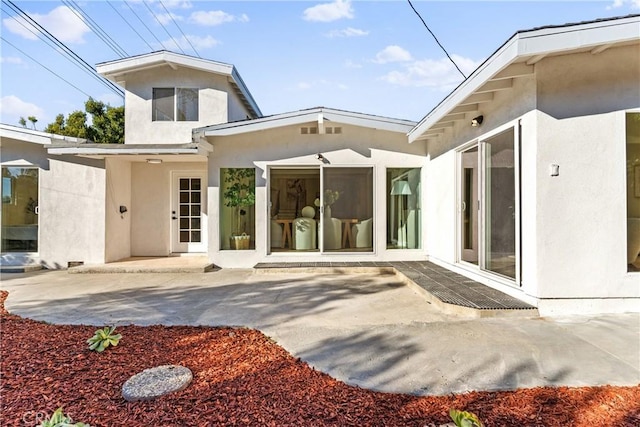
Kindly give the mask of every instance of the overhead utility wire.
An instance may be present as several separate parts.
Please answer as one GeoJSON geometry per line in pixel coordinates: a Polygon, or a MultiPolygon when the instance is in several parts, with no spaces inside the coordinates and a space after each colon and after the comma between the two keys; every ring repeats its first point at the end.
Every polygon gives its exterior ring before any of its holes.
{"type": "Polygon", "coordinates": [[[127,6],[140,22],[149,32],[155,39],[162,48],[166,50],[166,48],[164,45],[151,30],[135,11],[129,4],[126,0],[123,0],[123,3],[127,6]]]}
{"type": "Polygon", "coordinates": [[[153,11],[145,0],[142,0],[142,2],[146,7],[151,14],[158,23],[162,27],[169,37],[177,47],[183,54],[186,54],[182,48],[179,44],[169,32],[166,27],[160,20],[153,11]]]}
{"type": "Polygon", "coordinates": [[[140,38],[149,48],[152,52],[154,50],[152,46],[148,43],[146,39],[142,37],[142,36],[129,22],[113,5],[112,3],[107,0],[106,1],[106,2],[122,19],[140,38]]]}
{"type": "Polygon", "coordinates": [[[122,89],[98,74],[96,72],[92,66],[91,66],[73,51],[32,18],[14,3],[10,0],[2,0],[8,6],[23,19],[51,41],[55,44],[57,48],[61,48],[65,54],[69,56],[68,60],[72,60],[75,63],[80,65],[100,82],[115,93],[121,96],[124,96],[122,89]]]}
{"type": "Polygon", "coordinates": [[[466,80],[466,75],[463,73],[455,62],[451,57],[444,47],[439,41],[435,35],[430,29],[420,14],[415,8],[412,3],[411,0],[407,0],[412,9],[422,22],[425,27],[433,37],[436,42],[444,52],[448,58],[453,64],[455,67],[466,80]]]}
{"type": "Polygon", "coordinates": [[[112,38],[102,28],[98,23],[89,16],[87,12],[83,10],[81,6],[76,2],[72,0],[62,0],[63,5],[64,4],[93,30],[99,38],[119,56],[123,58],[129,56],[125,50],[112,38]]]}
{"type": "Polygon", "coordinates": [[[182,30],[181,28],[176,21],[173,16],[168,10],[165,6],[162,0],[158,0],[164,9],[175,25],[181,33],[184,38],[189,44],[198,57],[201,58],[201,57],[196,49],[193,45],[190,40],[182,30]]]}
{"type": "Polygon", "coordinates": [[[40,62],[29,55],[1,36],[0,37],[1,40],[14,48],[25,56],[33,61],[48,71],[74,88],[88,97],[92,97],[84,91],[73,84],[49,68],[44,65],[40,62]]]}

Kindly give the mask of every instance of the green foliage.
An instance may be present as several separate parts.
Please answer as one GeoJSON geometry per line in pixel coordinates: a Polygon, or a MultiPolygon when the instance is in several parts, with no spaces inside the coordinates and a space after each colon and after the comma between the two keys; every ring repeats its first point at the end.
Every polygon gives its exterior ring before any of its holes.
{"type": "Polygon", "coordinates": [[[46,132],[67,136],[86,139],[96,143],[124,143],[124,107],[112,107],[90,97],[85,103],[85,112],[77,110],[69,114],[65,120],[64,114],[58,114],[54,122],[49,124],[45,129],[46,132]],[[92,125],[87,125],[87,113],[91,115],[92,125]]]}
{"type": "Polygon", "coordinates": [[[457,427],[483,427],[483,425],[479,419],[475,414],[469,412],[456,410],[457,409],[451,409],[449,414],[452,419],[457,427]]]}
{"type": "Polygon", "coordinates": [[[28,116],[28,118],[27,118],[32,124],[33,129],[35,130],[36,128],[36,124],[38,120],[35,116],[28,116]]]}
{"type": "Polygon", "coordinates": [[[89,425],[81,422],[75,423],[73,421],[70,417],[65,416],[63,413],[62,408],[58,408],[52,415],[49,420],[44,420],[40,425],[40,427],[90,427],[89,425]]]}
{"type": "Polygon", "coordinates": [[[122,337],[121,334],[114,334],[116,327],[112,326],[113,327],[105,327],[101,329],[96,330],[95,334],[90,338],[87,341],[90,350],[98,352],[102,352],[111,345],[112,346],[117,346],[119,342],[122,337]]]}
{"type": "Polygon", "coordinates": [[[26,120],[25,118],[21,116],[18,122],[22,127],[26,128],[26,120]]]}
{"type": "Polygon", "coordinates": [[[227,185],[223,195],[225,202],[225,206],[230,207],[235,209],[236,224],[234,227],[234,233],[239,235],[244,232],[242,224],[246,224],[242,220],[242,216],[247,213],[243,208],[255,205],[255,169],[251,168],[230,168],[225,170],[224,181],[227,185]]]}

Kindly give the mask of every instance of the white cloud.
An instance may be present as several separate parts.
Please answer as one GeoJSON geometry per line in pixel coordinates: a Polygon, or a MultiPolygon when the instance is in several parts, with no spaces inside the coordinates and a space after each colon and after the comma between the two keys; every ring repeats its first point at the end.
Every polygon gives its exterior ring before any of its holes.
{"type": "MultiPolygon", "coordinates": [[[[389,83],[402,86],[427,87],[437,88],[447,91],[452,89],[463,80],[462,76],[455,68],[449,59],[445,57],[438,60],[428,59],[414,61],[404,66],[404,69],[392,71],[380,78],[389,83]]],[[[476,61],[453,54],[452,58],[464,73],[468,75],[476,69],[481,64],[482,60],[476,61]]]]}
{"type": "MultiPolygon", "coordinates": [[[[28,15],[50,32],[57,38],[63,42],[68,43],[85,43],[83,36],[90,31],[90,30],[83,20],[76,15],[71,9],[66,6],[59,6],[46,15],[31,13],[28,15]]],[[[4,18],[3,22],[6,28],[11,32],[29,40],[38,40],[37,36],[31,32],[17,21],[12,18],[4,18]]],[[[37,35],[38,31],[29,24],[23,18],[18,18],[23,24],[32,29],[37,35]]]]}
{"type": "Polygon", "coordinates": [[[12,124],[17,124],[20,117],[34,116],[39,119],[42,120],[45,114],[42,108],[34,104],[26,102],[14,95],[7,95],[0,98],[0,119],[3,123],[12,124]]]}
{"type": "Polygon", "coordinates": [[[358,69],[362,68],[362,65],[358,63],[356,63],[351,60],[346,60],[344,64],[345,68],[352,69],[358,69]]]}
{"type": "Polygon", "coordinates": [[[308,21],[321,22],[330,22],[345,18],[352,19],[354,16],[350,0],[335,0],[334,2],[321,4],[308,8],[303,12],[303,19],[308,21]]]}
{"type": "Polygon", "coordinates": [[[376,58],[374,60],[375,63],[383,64],[393,62],[402,62],[411,61],[412,57],[410,53],[406,50],[399,46],[395,45],[391,45],[376,54],[376,58]]]}
{"type": "Polygon", "coordinates": [[[614,0],[613,3],[605,8],[608,10],[619,8],[627,5],[632,9],[640,9],[640,0],[614,0]]]}
{"type": "Polygon", "coordinates": [[[176,21],[181,21],[184,19],[182,16],[171,13],[168,14],[166,13],[162,14],[157,14],[155,15],[157,19],[162,25],[166,25],[170,23],[172,23],[172,18],[176,21]]]}
{"type": "Polygon", "coordinates": [[[333,30],[325,35],[330,38],[341,37],[354,37],[365,36],[369,34],[369,32],[364,30],[356,29],[351,27],[347,27],[349,28],[338,30],[333,30]]]}
{"type": "Polygon", "coordinates": [[[300,82],[297,84],[297,88],[302,90],[306,90],[311,88],[312,86],[312,84],[307,82],[300,82]]]}
{"type": "Polygon", "coordinates": [[[164,6],[168,9],[189,9],[193,7],[192,3],[190,1],[180,0],[163,0],[163,2],[164,6]]]}
{"type": "MultiPolygon", "coordinates": [[[[183,36],[174,39],[170,39],[162,41],[162,46],[168,46],[170,50],[172,46],[177,48],[179,46],[183,50],[187,52],[191,50],[191,43],[195,48],[197,50],[204,50],[215,46],[221,43],[210,35],[203,37],[192,35],[187,35],[186,38],[183,36]]],[[[162,48],[161,46],[158,46],[158,50],[162,48]]]]}
{"type": "Polygon", "coordinates": [[[20,57],[1,57],[0,59],[0,63],[11,64],[19,65],[24,64],[24,63],[20,57]]]}
{"type": "Polygon", "coordinates": [[[190,21],[196,24],[206,26],[215,26],[220,25],[224,23],[231,22],[249,22],[249,17],[245,14],[243,14],[238,16],[232,15],[220,10],[215,11],[197,11],[192,13],[190,17],[190,21]]]}

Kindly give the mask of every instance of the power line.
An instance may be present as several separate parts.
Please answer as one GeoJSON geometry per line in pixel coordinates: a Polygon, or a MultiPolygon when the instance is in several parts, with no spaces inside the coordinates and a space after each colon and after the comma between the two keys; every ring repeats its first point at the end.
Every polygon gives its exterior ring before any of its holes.
{"type": "Polygon", "coordinates": [[[444,47],[439,41],[435,35],[430,29],[420,14],[415,8],[412,3],[411,0],[407,0],[412,9],[422,22],[425,27],[428,31],[433,37],[436,42],[444,52],[448,58],[453,64],[455,67],[466,80],[466,75],[463,73],[455,62],[451,57],[444,47]]]}
{"type": "Polygon", "coordinates": [[[87,24],[104,43],[114,51],[118,56],[123,57],[129,56],[125,50],[112,38],[102,28],[99,24],[88,15],[88,13],[83,10],[82,7],[72,0],[62,0],[62,3],[66,5],[76,16],[87,24]]]}
{"type": "Polygon", "coordinates": [[[151,14],[158,23],[162,27],[169,37],[183,54],[186,54],[182,48],[179,44],[169,32],[165,26],[159,19],[153,11],[145,0],[142,0],[142,2],[146,7],[151,14]]]}
{"type": "Polygon", "coordinates": [[[11,46],[18,51],[48,71],[74,88],[88,97],[92,96],[88,94],[52,70],[44,65],[40,62],[29,55],[1,36],[0,37],[1,40],[11,46]]]}
{"type": "Polygon", "coordinates": [[[163,43],[162,43],[146,24],[129,4],[126,0],[123,0],[123,3],[127,6],[140,22],[149,32],[163,49],[167,50],[163,43]]]}
{"type": "Polygon", "coordinates": [[[18,14],[22,20],[34,28],[41,34],[47,38],[47,41],[41,37],[14,16],[10,16],[17,22],[39,38],[59,53],[67,55],[66,59],[73,63],[81,69],[89,74],[95,79],[109,89],[120,96],[124,96],[123,90],[100,75],[85,61],[63,43],[44,28],[10,0],[3,0],[3,3],[10,7],[14,13],[18,14]],[[52,42],[55,46],[51,46],[52,42]]]}
{"type": "Polygon", "coordinates": [[[159,0],[160,3],[175,25],[189,44],[198,57],[202,58],[201,57],[196,49],[193,45],[190,40],[182,30],[181,28],[173,17],[173,16],[167,9],[162,1],[163,0],[159,0]]]}
{"type": "Polygon", "coordinates": [[[112,3],[107,0],[106,1],[106,2],[122,19],[140,38],[149,48],[152,52],[155,49],[148,43],[146,39],[142,37],[142,36],[129,22],[112,4],[112,3]]]}

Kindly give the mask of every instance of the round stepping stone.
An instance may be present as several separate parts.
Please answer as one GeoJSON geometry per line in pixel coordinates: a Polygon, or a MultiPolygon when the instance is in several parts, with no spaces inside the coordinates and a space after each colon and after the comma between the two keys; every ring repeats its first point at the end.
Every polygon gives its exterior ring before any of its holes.
{"type": "Polygon", "coordinates": [[[126,401],[148,400],[159,397],[186,388],[193,378],[192,372],[187,367],[176,365],[163,365],[154,368],[146,369],[127,380],[122,387],[122,395],[126,401]]]}

